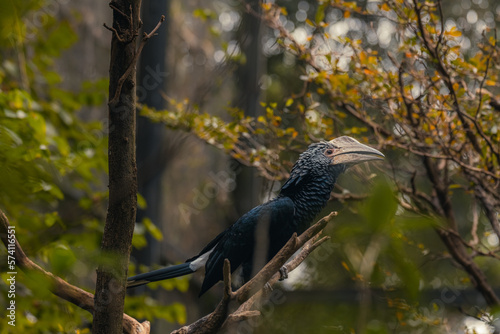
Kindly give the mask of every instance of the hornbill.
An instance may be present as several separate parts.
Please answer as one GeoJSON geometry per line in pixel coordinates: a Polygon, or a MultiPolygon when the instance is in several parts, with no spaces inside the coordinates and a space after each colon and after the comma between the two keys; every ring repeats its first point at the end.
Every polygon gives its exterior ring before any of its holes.
{"type": "Polygon", "coordinates": [[[243,280],[247,281],[272,258],[285,244],[296,231],[299,235],[308,228],[317,214],[325,207],[339,175],[351,166],[368,160],[383,159],[384,155],[376,149],[367,146],[348,136],[344,136],[331,140],[311,144],[307,150],[302,153],[292,168],[290,176],[281,188],[276,198],[254,208],[242,216],[231,226],[217,236],[197,255],[189,259],[184,263],[141,274],[128,278],[127,289],[152,282],[187,275],[205,268],[205,275],[200,292],[200,296],[223,278],[223,264],[226,257],[230,262],[232,272],[241,266],[243,280]]]}

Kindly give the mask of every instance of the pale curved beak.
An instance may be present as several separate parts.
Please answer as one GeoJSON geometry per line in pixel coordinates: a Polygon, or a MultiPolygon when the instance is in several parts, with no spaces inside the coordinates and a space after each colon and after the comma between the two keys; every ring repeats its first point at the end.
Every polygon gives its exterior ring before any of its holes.
{"type": "Polygon", "coordinates": [[[337,149],[334,155],[333,154],[332,164],[345,164],[351,166],[362,162],[374,160],[382,160],[386,157],[381,152],[373,148],[366,145],[360,143],[356,140],[350,137],[346,136],[342,136],[334,139],[330,141],[337,149]]]}

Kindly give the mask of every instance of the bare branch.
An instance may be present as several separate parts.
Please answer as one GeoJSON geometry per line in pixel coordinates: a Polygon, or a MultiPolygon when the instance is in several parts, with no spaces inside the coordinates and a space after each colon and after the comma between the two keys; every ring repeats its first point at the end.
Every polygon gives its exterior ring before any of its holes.
{"type": "Polygon", "coordinates": [[[119,33],[114,27],[110,27],[105,23],[103,23],[103,26],[108,30],[109,30],[114,33],[114,35],[117,39],[118,41],[122,43],[126,43],[126,42],[119,33]]]}
{"type": "Polygon", "coordinates": [[[471,246],[475,246],[479,243],[479,239],[477,234],[477,230],[479,221],[479,214],[476,200],[473,200],[472,207],[472,213],[473,217],[472,218],[472,224],[471,233],[472,239],[470,243],[471,246]]]}
{"type": "Polygon", "coordinates": [[[230,267],[229,261],[225,259],[224,268],[224,294],[216,309],[208,315],[187,326],[185,326],[171,333],[172,334],[182,334],[197,333],[195,334],[215,333],[222,327],[226,328],[245,319],[252,318],[260,315],[260,312],[252,309],[255,305],[263,296],[263,289],[266,282],[271,286],[279,280],[280,276],[278,269],[282,267],[289,258],[299,249],[304,246],[300,253],[286,265],[289,272],[295,269],[298,265],[304,261],[311,252],[329,238],[325,237],[318,241],[319,234],[333,217],[338,213],[333,212],[323,218],[298,237],[295,234],[280,251],[248,282],[235,292],[231,292],[230,267]],[[227,314],[229,308],[234,306],[238,307],[237,310],[230,315],[227,314]]]}
{"type": "MultiPolygon", "coordinates": [[[[113,98],[109,101],[108,105],[115,105],[118,101],[124,83],[127,79],[131,72],[135,67],[143,48],[149,39],[156,34],[156,32],[164,21],[166,16],[162,15],[160,20],[152,31],[148,34],[144,33],[142,40],[138,48],[135,53],[134,57],[132,61],[129,65],[127,69],[123,74],[118,81],[116,90],[113,98]]],[[[117,39],[118,37],[118,33],[116,33],[117,39]]]]}
{"type": "Polygon", "coordinates": [[[495,306],[500,304],[500,300],[487,280],[484,273],[473,260],[471,256],[467,252],[458,231],[458,227],[452,207],[448,192],[447,181],[442,179],[439,175],[434,162],[427,158],[424,158],[424,165],[437,197],[442,211],[448,223],[448,229],[434,228],[443,241],[454,260],[458,262],[473,279],[473,283],[482,294],[489,306],[495,306]]]}

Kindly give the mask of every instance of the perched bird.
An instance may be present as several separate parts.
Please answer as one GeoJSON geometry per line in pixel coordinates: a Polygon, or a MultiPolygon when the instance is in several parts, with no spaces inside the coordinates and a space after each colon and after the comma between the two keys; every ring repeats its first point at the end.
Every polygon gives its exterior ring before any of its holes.
{"type": "Polygon", "coordinates": [[[343,136],[332,140],[311,144],[307,150],[301,154],[291,171],[290,176],[275,199],[254,208],[240,218],[231,226],[217,236],[197,255],[189,259],[184,263],[141,274],[128,278],[127,289],[152,282],[181,276],[205,269],[205,276],[200,292],[200,296],[223,278],[223,264],[226,257],[230,262],[232,272],[241,266],[243,280],[247,281],[263,267],[285,244],[296,231],[299,235],[308,228],[317,214],[325,207],[339,175],[351,166],[369,160],[383,159],[384,155],[377,150],[363,144],[348,136],[343,136]]]}

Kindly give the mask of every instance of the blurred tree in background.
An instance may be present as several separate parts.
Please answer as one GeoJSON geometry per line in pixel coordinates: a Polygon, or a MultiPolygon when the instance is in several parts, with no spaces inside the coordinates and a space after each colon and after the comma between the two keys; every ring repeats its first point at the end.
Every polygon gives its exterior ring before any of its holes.
{"type": "MultiPolygon", "coordinates": [[[[256,2],[222,1],[170,1],[166,71],[150,64],[152,77],[161,77],[161,89],[154,93],[146,81],[139,82],[140,115],[169,127],[168,149],[161,145],[157,153],[169,155],[157,182],[161,182],[164,221],[141,220],[133,243],[138,248],[145,247],[147,234],[164,241],[155,250],[160,265],[183,261],[238,217],[235,200],[242,206],[243,195],[232,195],[242,168],[234,160],[257,171],[262,183],[247,201],[255,203],[273,197],[297,156],[309,143],[346,134],[377,147],[388,156],[385,164],[356,167],[338,183],[326,212],[337,210],[340,214],[326,231],[333,238],[314,253],[299,273],[282,283],[283,297],[263,305],[260,321],[243,323],[238,332],[337,333],[493,333],[498,315],[500,273],[499,269],[500,97],[498,79],[500,59],[496,33],[500,19],[500,5],[492,0],[269,1],[259,7],[256,2]],[[169,106],[163,110],[140,96],[161,94],[169,106]],[[254,24],[242,24],[251,17],[257,20],[260,32],[254,24]],[[359,167],[372,172],[358,173],[359,167]]],[[[103,124],[104,114],[106,53],[99,49],[99,28],[105,18],[63,2],[34,0],[17,3],[8,1],[0,4],[0,162],[0,204],[17,228],[18,237],[28,253],[47,269],[76,284],[91,289],[106,206],[106,133],[103,124]],[[72,76],[83,69],[66,65],[80,59],[82,51],[103,56],[85,60],[94,73],[90,79],[72,76]]],[[[188,288],[186,279],[157,283],[163,293],[145,288],[138,296],[127,297],[126,311],[138,318],[164,318],[170,322],[190,322],[211,311],[221,292],[216,289],[200,301],[195,298],[200,277],[193,277],[188,288]]],[[[87,327],[89,316],[68,303],[48,295],[44,287],[20,277],[19,329],[67,333],[87,327]]]]}

